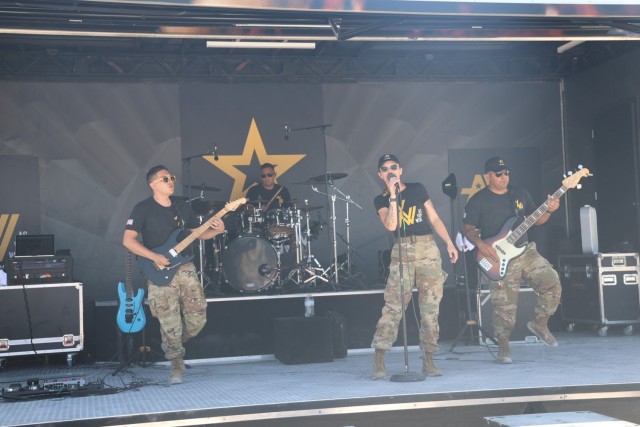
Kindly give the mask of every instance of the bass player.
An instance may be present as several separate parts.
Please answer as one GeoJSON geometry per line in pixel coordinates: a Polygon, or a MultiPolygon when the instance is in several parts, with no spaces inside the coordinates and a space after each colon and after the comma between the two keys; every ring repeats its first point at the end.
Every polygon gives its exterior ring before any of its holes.
{"type": "MultiPolygon", "coordinates": [[[[547,345],[557,346],[557,341],[548,328],[548,319],[557,309],[561,295],[561,288],[559,276],[550,263],[537,252],[535,243],[531,242],[522,254],[510,261],[504,277],[499,280],[489,280],[492,305],[494,310],[492,324],[499,346],[498,363],[507,364],[512,363],[512,356],[509,344],[509,338],[516,321],[516,311],[521,278],[525,280],[534,290],[538,297],[535,309],[535,319],[527,323],[527,328],[547,345]]],[[[504,224],[515,216],[521,219],[535,211],[536,207],[529,193],[525,189],[509,186],[509,178],[510,170],[501,157],[493,157],[485,162],[485,180],[489,185],[478,192],[470,199],[465,207],[463,223],[463,230],[469,241],[475,245],[480,255],[493,262],[498,262],[500,257],[495,248],[486,242],[487,238],[499,234],[504,224]]],[[[552,213],[559,209],[559,199],[548,196],[547,202],[548,210],[533,224],[541,225],[547,222],[552,213]]],[[[528,244],[526,232],[515,245],[520,246],[528,244]]]]}

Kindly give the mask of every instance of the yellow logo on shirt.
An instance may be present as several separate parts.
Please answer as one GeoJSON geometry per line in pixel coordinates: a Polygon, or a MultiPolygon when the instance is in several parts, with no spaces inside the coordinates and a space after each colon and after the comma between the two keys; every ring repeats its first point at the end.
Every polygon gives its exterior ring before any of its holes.
{"type": "Polygon", "coordinates": [[[401,226],[408,225],[412,225],[415,223],[416,213],[417,210],[415,205],[408,208],[409,209],[405,212],[404,208],[405,202],[403,199],[400,207],[402,222],[401,226]]]}

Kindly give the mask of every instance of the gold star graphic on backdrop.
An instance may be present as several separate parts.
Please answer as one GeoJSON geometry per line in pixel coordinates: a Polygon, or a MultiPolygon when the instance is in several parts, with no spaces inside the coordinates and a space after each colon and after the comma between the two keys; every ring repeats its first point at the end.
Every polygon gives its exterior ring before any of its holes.
{"type": "Polygon", "coordinates": [[[466,195],[469,199],[477,192],[484,188],[486,185],[483,176],[484,175],[476,174],[470,187],[463,187],[459,194],[466,195]]]}
{"type": "Polygon", "coordinates": [[[279,178],[288,170],[304,158],[307,154],[276,155],[268,154],[263,142],[254,118],[253,117],[245,143],[242,155],[219,155],[216,162],[213,155],[202,156],[203,158],[235,180],[231,193],[231,199],[233,200],[244,196],[249,187],[245,189],[247,175],[235,166],[249,166],[255,152],[260,164],[267,163],[271,163],[275,165],[275,172],[279,178]]]}

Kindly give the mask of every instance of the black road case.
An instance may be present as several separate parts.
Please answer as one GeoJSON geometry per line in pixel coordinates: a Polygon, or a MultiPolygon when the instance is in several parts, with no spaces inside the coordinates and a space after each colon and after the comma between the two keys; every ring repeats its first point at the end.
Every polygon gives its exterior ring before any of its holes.
{"type": "Polygon", "coordinates": [[[640,270],[639,255],[635,253],[609,253],[592,255],[565,255],[559,257],[559,271],[562,287],[561,311],[563,320],[569,323],[570,330],[573,323],[585,323],[599,326],[599,335],[604,336],[607,332],[607,327],[611,325],[625,325],[624,334],[631,334],[633,330],[633,325],[640,324],[640,313],[639,274],[640,270]]]}
{"type": "Polygon", "coordinates": [[[83,323],[83,290],[82,283],[74,283],[17,285],[0,287],[0,358],[37,354],[68,353],[67,362],[72,365],[73,356],[83,349],[84,342],[83,323]]]}

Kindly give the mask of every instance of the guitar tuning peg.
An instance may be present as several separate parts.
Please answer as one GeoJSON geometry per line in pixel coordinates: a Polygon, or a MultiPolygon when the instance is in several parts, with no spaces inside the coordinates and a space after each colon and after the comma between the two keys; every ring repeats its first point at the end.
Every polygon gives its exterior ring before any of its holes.
{"type": "Polygon", "coordinates": [[[577,184],[576,188],[579,189],[583,188],[582,187],[582,184],[577,184]]]}
{"type": "Polygon", "coordinates": [[[583,169],[583,165],[581,163],[579,166],[578,164],[578,169],[581,170],[583,169]]]}
{"type": "Polygon", "coordinates": [[[573,173],[573,171],[568,171],[568,175],[571,176],[573,173]]]}
{"type": "Polygon", "coordinates": [[[563,174],[563,178],[567,179],[565,178],[567,178],[567,174],[563,174]]]}

